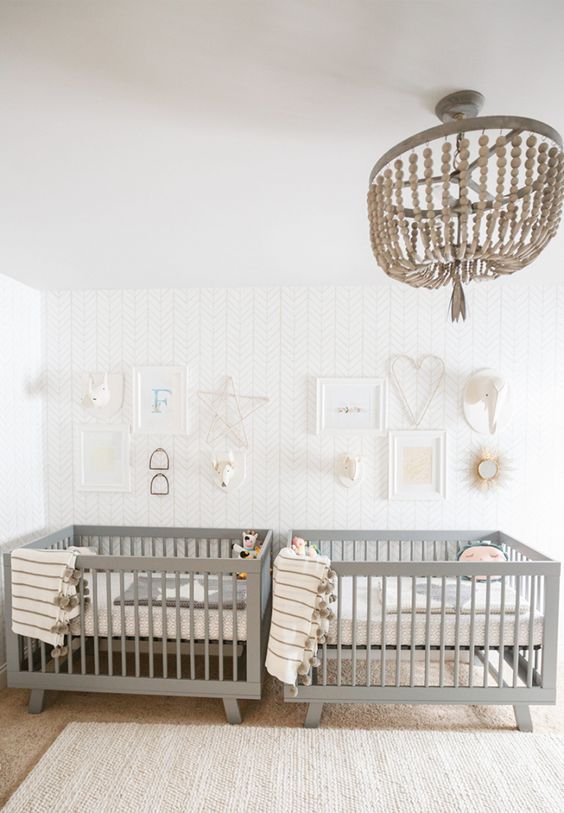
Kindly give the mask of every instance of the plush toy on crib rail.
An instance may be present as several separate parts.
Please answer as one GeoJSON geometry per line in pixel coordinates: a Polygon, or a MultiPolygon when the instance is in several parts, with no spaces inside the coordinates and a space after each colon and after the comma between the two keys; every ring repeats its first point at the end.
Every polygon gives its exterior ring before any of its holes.
{"type": "MultiPolygon", "coordinates": [[[[471,562],[502,562],[507,561],[507,556],[502,547],[488,540],[484,540],[469,543],[460,550],[457,557],[458,561],[471,562]]],[[[480,575],[475,575],[476,581],[485,581],[488,576],[480,575]]],[[[501,579],[501,575],[490,575],[492,581],[501,579]]],[[[472,576],[464,576],[465,579],[470,579],[472,576]]]]}
{"type": "Polygon", "coordinates": [[[290,547],[295,554],[300,557],[307,557],[311,559],[316,559],[319,555],[319,551],[317,547],[300,537],[295,536],[292,539],[290,547]]]}
{"type": "MultiPolygon", "coordinates": [[[[239,558],[250,559],[258,558],[261,551],[261,546],[258,541],[258,532],[251,530],[245,530],[242,535],[242,545],[235,543],[233,546],[233,551],[239,554],[239,558]]],[[[247,579],[247,574],[245,573],[238,573],[238,579],[247,579]]]]}

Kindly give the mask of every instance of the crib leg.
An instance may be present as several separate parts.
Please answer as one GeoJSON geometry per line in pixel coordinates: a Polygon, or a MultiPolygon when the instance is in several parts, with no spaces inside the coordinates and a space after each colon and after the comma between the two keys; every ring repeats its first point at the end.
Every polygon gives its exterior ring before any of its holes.
{"type": "Polygon", "coordinates": [[[240,709],[239,702],[236,698],[224,697],[223,701],[226,718],[228,723],[232,725],[239,724],[242,722],[242,717],[240,709]]]}
{"type": "Polygon", "coordinates": [[[28,713],[33,714],[38,714],[42,712],[44,707],[45,691],[38,689],[32,689],[30,695],[28,706],[28,713]]]}
{"type": "Polygon", "coordinates": [[[515,716],[518,729],[523,732],[533,732],[533,725],[529,706],[520,704],[513,706],[515,716]]]}
{"type": "Polygon", "coordinates": [[[304,725],[305,728],[318,728],[320,724],[321,717],[323,708],[323,703],[313,702],[309,704],[308,709],[305,720],[304,725]]]}

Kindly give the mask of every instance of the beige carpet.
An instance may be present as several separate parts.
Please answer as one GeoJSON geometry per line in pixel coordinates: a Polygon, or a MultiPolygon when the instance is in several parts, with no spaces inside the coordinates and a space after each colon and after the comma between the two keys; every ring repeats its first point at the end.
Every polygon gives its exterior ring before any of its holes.
{"type": "Polygon", "coordinates": [[[310,731],[284,728],[100,723],[72,723],[64,730],[4,808],[6,813],[50,813],[75,809],[87,813],[270,813],[331,810],[335,813],[370,813],[374,811],[483,813],[512,811],[550,813],[559,810],[564,800],[564,735],[538,734],[516,736],[510,733],[373,731],[333,729],[310,731]]]}
{"type": "MultiPolygon", "coordinates": [[[[37,715],[27,714],[28,691],[8,689],[0,691],[0,805],[6,801],[69,722],[137,722],[174,724],[221,725],[225,720],[221,701],[213,699],[66,692],[50,694],[44,713],[37,715]]],[[[478,706],[342,705],[326,705],[322,720],[322,729],[342,728],[380,730],[475,731],[515,731],[515,722],[511,707],[478,706]]],[[[281,699],[279,686],[270,679],[266,679],[263,701],[242,703],[244,718],[243,727],[270,726],[299,728],[303,725],[306,708],[303,704],[284,704],[281,699]]],[[[532,712],[535,732],[564,732],[564,664],[560,672],[558,705],[533,707],[532,712]]]]}

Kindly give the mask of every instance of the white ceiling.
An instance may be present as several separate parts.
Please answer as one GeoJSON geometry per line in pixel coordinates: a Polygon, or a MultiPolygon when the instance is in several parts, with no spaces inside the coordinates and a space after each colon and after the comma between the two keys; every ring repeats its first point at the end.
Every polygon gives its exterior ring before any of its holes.
{"type": "MultiPolygon", "coordinates": [[[[443,93],[469,86],[486,94],[486,112],[528,115],[564,129],[564,47],[564,4],[559,0],[421,0],[405,1],[329,0],[213,0],[0,0],[0,271],[41,288],[217,286],[275,284],[368,284],[386,281],[370,254],[364,198],[371,164],[394,142],[434,124],[433,105],[443,93]]],[[[517,275],[523,281],[560,281],[564,240],[562,233],[533,266],[517,275]]]]}

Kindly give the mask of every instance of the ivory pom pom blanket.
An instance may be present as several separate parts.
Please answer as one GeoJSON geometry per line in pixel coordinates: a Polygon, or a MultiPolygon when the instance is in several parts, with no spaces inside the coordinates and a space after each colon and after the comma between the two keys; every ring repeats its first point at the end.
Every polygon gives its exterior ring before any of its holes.
{"type": "Polygon", "coordinates": [[[297,683],[298,675],[302,676],[305,686],[311,683],[310,669],[319,665],[317,654],[318,645],[326,640],[329,624],[334,615],[329,605],[335,600],[334,587],[335,574],[327,557],[310,558],[298,555],[290,548],[283,548],[275,560],[273,575],[273,609],[266,663],[267,671],[282,682],[291,686],[293,693],[297,693],[297,683]]]}
{"type": "MultiPolygon", "coordinates": [[[[37,639],[54,646],[53,657],[65,655],[64,636],[69,630],[69,622],[80,613],[80,601],[77,589],[80,579],[80,572],[75,569],[76,556],[93,553],[89,548],[71,547],[65,550],[47,550],[24,548],[14,550],[11,554],[12,611],[12,630],[17,634],[37,639]]],[[[88,591],[84,583],[81,588],[85,596],[88,591]]]]}

